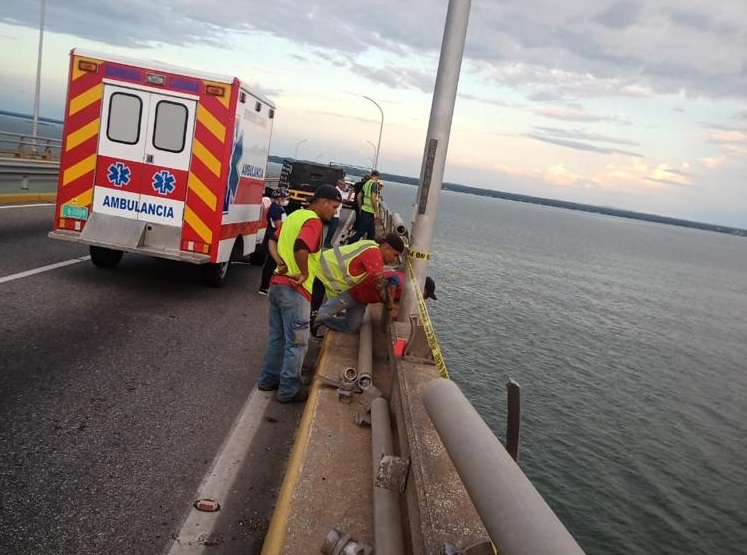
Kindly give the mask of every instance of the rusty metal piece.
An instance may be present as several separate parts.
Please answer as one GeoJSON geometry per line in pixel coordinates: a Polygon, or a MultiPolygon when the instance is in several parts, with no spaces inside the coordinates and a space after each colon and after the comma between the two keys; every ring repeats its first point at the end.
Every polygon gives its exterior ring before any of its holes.
{"type": "Polygon", "coordinates": [[[359,542],[353,538],[350,534],[344,533],[332,528],[327,534],[320,551],[325,555],[373,555],[373,548],[364,542],[359,542]]]}
{"type": "Polygon", "coordinates": [[[371,427],[371,415],[369,410],[362,410],[355,414],[355,423],[360,427],[371,427]]]}
{"type": "Polygon", "coordinates": [[[359,388],[364,391],[373,385],[372,377],[370,373],[361,373],[357,378],[356,382],[359,388]]]}
{"type": "Polygon", "coordinates": [[[480,541],[465,548],[460,549],[448,543],[445,543],[441,550],[440,555],[494,555],[495,553],[492,543],[489,541],[480,541]]]}
{"type": "Polygon", "coordinates": [[[339,401],[345,403],[351,403],[353,398],[353,391],[350,390],[343,387],[337,388],[338,398],[339,401]]]}
{"type": "Polygon", "coordinates": [[[356,382],[357,378],[358,378],[358,374],[357,370],[353,367],[347,367],[342,371],[341,376],[343,382],[356,382]]]}
{"type": "Polygon", "coordinates": [[[403,493],[405,489],[411,461],[407,458],[384,454],[380,459],[374,482],[375,486],[399,493],[403,493]]]}

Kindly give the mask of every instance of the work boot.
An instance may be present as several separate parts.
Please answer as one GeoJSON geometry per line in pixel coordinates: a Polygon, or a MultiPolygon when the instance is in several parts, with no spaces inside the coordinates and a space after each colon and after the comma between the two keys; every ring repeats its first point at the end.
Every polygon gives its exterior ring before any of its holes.
{"type": "Polygon", "coordinates": [[[305,402],[308,397],[308,391],[304,388],[300,389],[295,395],[288,399],[282,399],[278,397],[278,402],[283,404],[298,403],[305,402]]]}

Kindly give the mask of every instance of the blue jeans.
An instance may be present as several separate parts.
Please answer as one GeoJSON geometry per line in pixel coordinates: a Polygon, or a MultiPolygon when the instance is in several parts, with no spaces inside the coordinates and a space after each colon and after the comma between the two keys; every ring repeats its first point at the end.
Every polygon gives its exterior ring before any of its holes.
{"type": "Polygon", "coordinates": [[[356,333],[360,328],[367,305],[358,303],[352,296],[348,290],[328,300],[320,307],[315,320],[315,326],[324,325],[330,329],[346,333],[356,333]],[[345,309],[347,313],[343,316],[336,316],[345,309]]]}
{"type": "Polygon", "coordinates": [[[279,400],[290,400],[302,389],[301,374],[303,361],[308,347],[309,330],[310,302],[298,291],[292,287],[284,285],[271,285],[268,296],[270,308],[269,321],[269,335],[263,364],[259,379],[258,385],[265,387],[279,386],[277,395],[279,400]]]}

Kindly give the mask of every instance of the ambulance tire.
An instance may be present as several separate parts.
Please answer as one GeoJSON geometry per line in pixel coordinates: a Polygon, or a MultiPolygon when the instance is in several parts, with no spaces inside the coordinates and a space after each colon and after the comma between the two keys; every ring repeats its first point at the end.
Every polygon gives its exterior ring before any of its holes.
{"type": "Polygon", "coordinates": [[[120,250],[111,249],[103,247],[91,246],[89,250],[92,263],[98,268],[107,269],[112,269],[116,267],[122,259],[124,252],[120,250]]]}
{"type": "Polygon", "coordinates": [[[223,263],[213,263],[205,265],[205,280],[207,284],[213,287],[220,288],[225,285],[230,262],[225,262],[223,263]]]}

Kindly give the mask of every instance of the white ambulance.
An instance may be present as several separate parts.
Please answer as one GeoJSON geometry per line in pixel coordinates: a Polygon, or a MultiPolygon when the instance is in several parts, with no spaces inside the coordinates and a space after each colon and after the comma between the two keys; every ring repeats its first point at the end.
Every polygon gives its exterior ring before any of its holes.
{"type": "Polygon", "coordinates": [[[265,226],[262,198],[265,190],[265,175],[275,109],[274,103],[253,92],[238,79],[151,62],[138,61],[74,49],[71,53],[55,220],[50,237],[87,244],[95,266],[112,269],[120,262],[124,251],[205,265],[207,281],[219,287],[225,282],[230,262],[251,256],[261,244],[265,226]]]}

